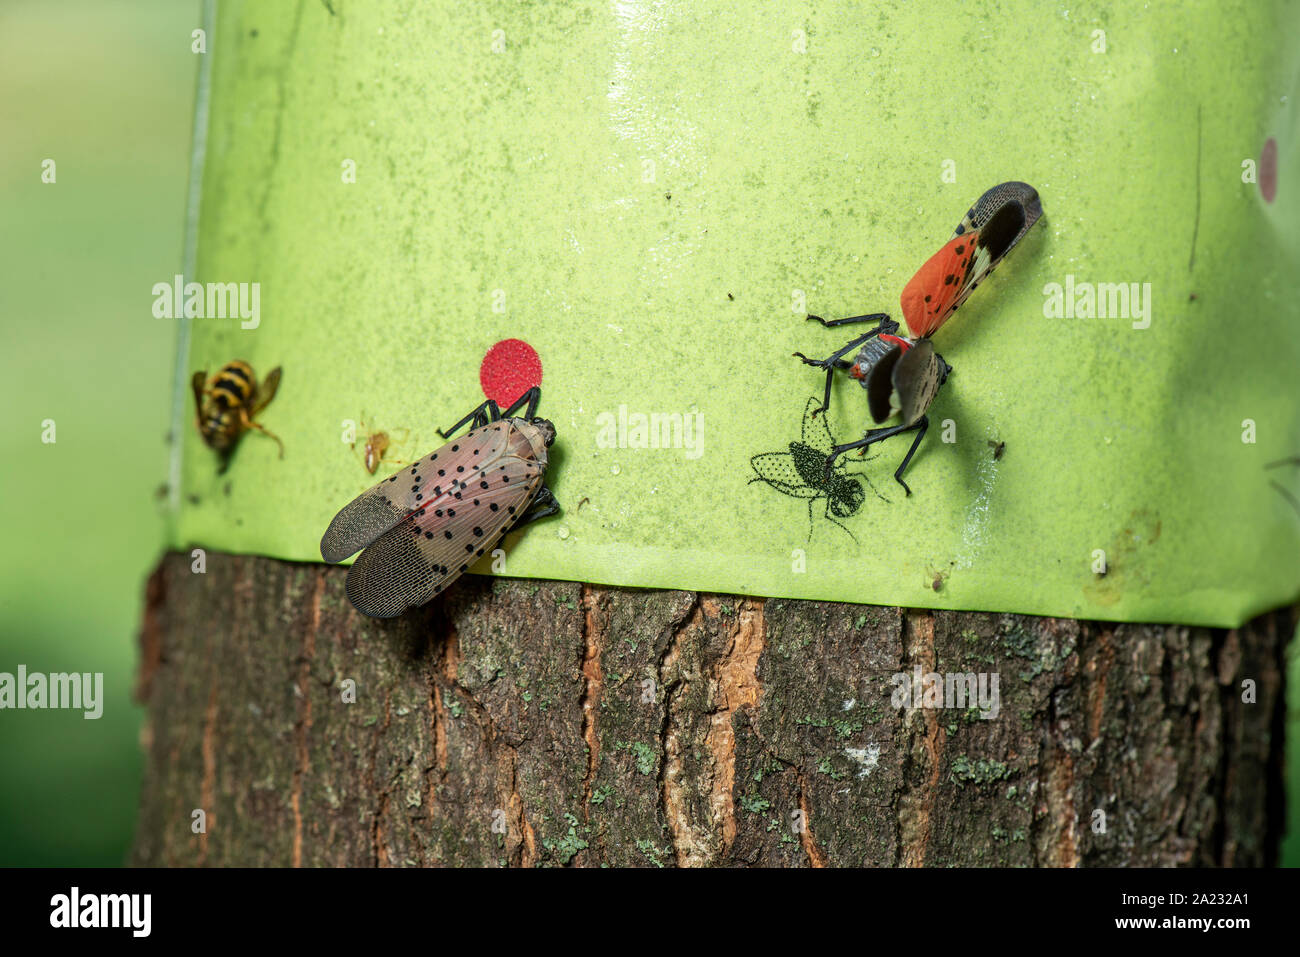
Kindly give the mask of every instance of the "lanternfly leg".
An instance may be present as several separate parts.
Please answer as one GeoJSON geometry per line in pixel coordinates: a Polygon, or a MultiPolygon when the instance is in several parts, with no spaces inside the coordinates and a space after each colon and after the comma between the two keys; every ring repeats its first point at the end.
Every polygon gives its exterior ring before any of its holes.
{"type": "Polygon", "coordinates": [[[534,521],[560,512],[560,506],[549,488],[543,485],[534,498],[528,510],[512,525],[507,529],[508,533],[534,521]]]}
{"type": "Polygon", "coordinates": [[[527,390],[508,408],[503,413],[494,399],[487,399],[454,425],[445,430],[437,429],[438,434],[445,439],[468,422],[474,429],[498,420],[511,417],[526,405],[528,407],[523,417],[531,421],[534,417],[540,398],[540,387],[534,386],[527,390]]]}
{"type": "Polygon", "coordinates": [[[928,416],[923,416],[911,427],[917,429],[915,439],[894,475],[895,479],[904,487],[906,493],[909,497],[911,493],[910,487],[902,480],[902,474],[922,440],[928,427],[928,416]]]}
{"type": "Polygon", "coordinates": [[[835,368],[849,369],[852,365],[842,357],[880,333],[882,329],[877,328],[853,340],[824,360],[811,359],[800,352],[794,352],[794,356],[800,358],[805,364],[826,369],[826,378],[824,396],[822,405],[812,412],[813,417],[829,408],[833,377],[835,368]]]}
{"type": "Polygon", "coordinates": [[[852,364],[842,358],[878,334],[894,334],[900,327],[885,314],[871,314],[828,321],[817,316],[809,315],[807,319],[819,321],[825,327],[879,320],[876,328],[853,340],[824,360],[810,359],[800,352],[795,352],[794,356],[798,357],[806,364],[826,369],[826,381],[823,402],[821,406],[813,415],[826,411],[829,407],[834,368],[849,369],[852,364]]]}
{"type": "Polygon", "coordinates": [[[898,326],[896,322],[891,321],[888,314],[870,314],[827,321],[821,317],[809,314],[807,320],[817,321],[825,327],[830,327],[874,321],[880,321],[881,329],[876,330],[880,332],[891,333],[897,330],[898,326]],[[883,328],[887,325],[893,328],[883,328]]]}
{"type": "Polygon", "coordinates": [[[488,399],[452,426],[445,430],[437,429],[439,436],[445,439],[467,423],[471,423],[472,428],[477,428],[502,418],[498,405],[494,400],[488,399]]]}
{"type": "Polygon", "coordinates": [[[526,405],[527,409],[523,417],[530,421],[534,419],[540,399],[540,387],[534,386],[524,392],[501,416],[507,418],[513,415],[526,405]]]}
{"type": "Polygon", "coordinates": [[[910,425],[870,430],[862,439],[834,447],[827,459],[826,470],[828,478],[831,473],[835,460],[846,452],[856,449],[864,449],[875,443],[901,433],[916,430],[917,434],[911,446],[894,475],[897,482],[904,488],[907,495],[911,495],[910,487],[903,481],[902,474],[905,470],[928,428],[928,416],[923,416],[910,425]]]}

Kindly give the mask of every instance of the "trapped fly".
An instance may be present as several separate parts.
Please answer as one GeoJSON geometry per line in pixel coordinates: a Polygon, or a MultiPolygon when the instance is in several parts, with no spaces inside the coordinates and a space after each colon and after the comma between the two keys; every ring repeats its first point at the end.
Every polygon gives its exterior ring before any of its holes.
{"type": "Polygon", "coordinates": [[[828,473],[825,469],[826,457],[836,445],[825,416],[817,417],[818,403],[814,396],[807,400],[802,419],[800,441],[788,442],[788,451],[776,451],[757,454],[750,459],[756,476],[748,484],[761,482],[787,496],[808,500],[809,542],[814,528],[814,502],[825,498],[824,518],[843,529],[856,542],[856,537],[840,520],[856,515],[867,497],[861,479],[883,500],[865,473],[850,473],[842,463],[828,473]]]}

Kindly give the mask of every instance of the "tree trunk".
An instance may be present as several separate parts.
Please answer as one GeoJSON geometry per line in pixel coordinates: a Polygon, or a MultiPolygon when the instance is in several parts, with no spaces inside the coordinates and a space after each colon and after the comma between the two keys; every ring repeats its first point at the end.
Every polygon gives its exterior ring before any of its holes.
{"type": "Polygon", "coordinates": [[[1293,610],[1277,611],[1230,631],[639,590],[469,576],[425,609],[389,623],[360,617],[344,598],[344,569],[209,552],[206,574],[193,574],[188,556],[169,553],[149,580],[139,693],[149,710],[143,732],[147,769],[133,862],[142,865],[1061,865],[1261,865],[1274,863],[1282,822],[1283,647],[1293,628],[1293,610]],[[1002,710],[989,721],[973,710],[894,707],[894,675],[921,672],[997,674],[1002,710]],[[1256,703],[1242,703],[1245,680],[1254,682],[1256,703]]]}

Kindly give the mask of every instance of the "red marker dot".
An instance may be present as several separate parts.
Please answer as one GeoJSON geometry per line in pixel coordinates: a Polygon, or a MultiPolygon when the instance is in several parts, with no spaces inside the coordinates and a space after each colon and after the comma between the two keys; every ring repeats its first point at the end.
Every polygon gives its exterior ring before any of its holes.
{"type": "Polygon", "coordinates": [[[483,359],[480,369],[480,382],[485,397],[495,400],[503,409],[516,400],[526,391],[542,382],[542,365],[536,350],[523,340],[513,338],[500,341],[490,348],[483,359]]]}
{"type": "Polygon", "coordinates": [[[1277,144],[1275,138],[1269,138],[1264,145],[1259,161],[1258,176],[1258,185],[1264,200],[1271,204],[1276,196],[1277,182],[1277,144]]]}

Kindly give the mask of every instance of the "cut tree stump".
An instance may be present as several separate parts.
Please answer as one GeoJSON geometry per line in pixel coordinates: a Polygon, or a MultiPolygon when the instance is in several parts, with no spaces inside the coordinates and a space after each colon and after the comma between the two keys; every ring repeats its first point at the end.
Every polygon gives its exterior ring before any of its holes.
{"type": "Polygon", "coordinates": [[[167,554],[148,583],[139,691],[148,711],[143,736],[147,767],[133,861],[139,865],[471,865],[1059,866],[1272,865],[1283,823],[1283,649],[1296,621],[1293,608],[1270,613],[1237,630],[1087,622],[1017,615],[918,610],[467,576],[432,605],[392,622],[365,619],[344,598],[345,569],[208,552],[205,574],[192,574],[187,554],[167,554]],[[1001,713],[987,721],[974,710],[894,707],[894,676],[916,667],[924,672],[997,674],[1001,713]],[[1243,682],[1253,682],[1255,702],[1243,703],[1243,682]]]}

